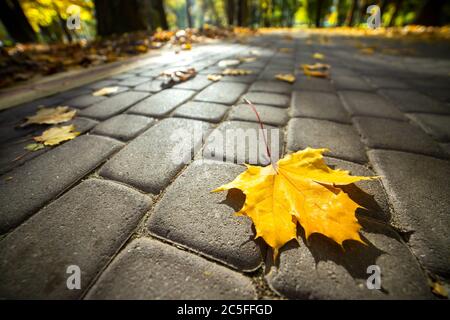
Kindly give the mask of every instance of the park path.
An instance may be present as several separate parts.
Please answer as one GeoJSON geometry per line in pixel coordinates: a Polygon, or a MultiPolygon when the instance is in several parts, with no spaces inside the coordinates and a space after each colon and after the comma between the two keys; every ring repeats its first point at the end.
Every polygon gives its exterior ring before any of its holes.
{"type": "MultiPolygon", "coordinates": [[[[450,94],[449,61],[438,57],[364,54],[357,46],[373,44],[373,40],[356,40],[308,36],[298,33],[293,38],[278,34],[254,37],[243,43],[223,43],[195,47],[190,51],[150,58],[147,65],[88,85],[15,107],[0,113],[1,134],[0,179],[0,298],[102,299],[107,298],[173,299],[252,299],[259,298],[340,299],[431,298],[430,279],[450,280],[450,94]],[[279,130],[280,153],[284,154],[307,147],[328,148],[327,163],[360,175],[381,175],[381,181],[361,182],[346,188],[351,197],[368,209],[358,211],[358,218],[363,227],[362,234],[369,246],[348,242],[345,253],[335,244],[320,236],[313,236],[307,246],[302,234],[282,249],[279,261],[271,264],[271,253],[263,242],[253,239],[255,234],[249,219],[232,214],[244,200],[239,195],[211,194],[211,190],[234,179],[244,168],[231,145],[215,152],[215,160],[205,160],[212,143],[207,137],[231,129],[258,129],[256,118],[247,106],[240,105],[244,96],[254,102],[268,130],[279,130]],[[17,128],[24,117],[33,114],[39,105],[52,106],[67,105],[79,110],[73,122],[82,136],[52,149],[48,148],[21,156],[31,137],[43,131],[40,127],[17,128]],[[162,91],[157,75],[166,68],[193,66],[200,73],[191,80],[162,91]],[[218,60],[255,55],[255,60],[241,63],[238,67],[253,71],[251,75],[227,76],[214,83],[206,79],[209,74],[221,72],[218,60]],[[324,54],[326,63],[332,66],[330,79],[308,78],[301,74],[298,64],[315,62],[312,56],[317,52],[324,54]],[[81,271],[81,290],[69,290],[66,285],[68,265],[77,265],[81,271]],[[367,267],[377,265],[381,272],[381,290],[369,290],[366,285],[367,267]],[[105,97],[94,97],[91,92],[106,86],[119,86],[119,92],[105,97]],[[297,80],[293,85],[273,79],[276,74],[296,72],[297,80]],[[173,160],[175,147],[180,158],[196,158],[187,165],[173,160]],[[173,139],[173,133],[181,131],[193,134],[191,139],[173,139]]],[[[416,50],[433,52],[433,46],[420,43],[416,50]]]]}

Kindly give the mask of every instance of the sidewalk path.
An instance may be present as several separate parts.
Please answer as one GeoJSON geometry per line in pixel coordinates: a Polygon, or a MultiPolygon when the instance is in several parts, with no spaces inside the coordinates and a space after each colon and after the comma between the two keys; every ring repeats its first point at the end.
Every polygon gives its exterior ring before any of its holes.
{"type": "MultiPolygon", "coordinates": [[[[0,113],[0,203],[0,298],[104,299],[108,298],[175,299],[251,299],[260,298],[323,299],[392,299],[433,298],[428,279],[439,277],[443,281],[450,280],[450,61],[439,57],[363,54],[347,38],[310,42],[304,34],[298,34],[292,40],[280,34],[255,37],[242,44],[226,43],[199,47],[177,55],[168,53],[152,60],[149,64],[88,85],[18,106],[0,113]],[[232,214],[244,201],[239,195],[211,194],[211,190],[234,178],[245,169],[234,161],[234,150],[227,145],[221,155],[229,161],[202,160],[200,147],[207,151],[211,142],[195,134],[189,144],[185,139],[175,140],[170,136],[179,129],[211,134],[229,129],[259,128],[254,115],[241,103],[244,96],[256,104],[267,127],[281,129],[282,154],[307,147],[328,148],[327,163],[360,175],[381,175],[381,181],[361,182],[345,190],[366,209],[356,214],[363,227],[362,234],[369,244],[347,243],[345,252],[324,237],[313,235],[308,246],[302,234],[282,249],[279,261],[271,264],[271,253],[262,241],[254,239],[255,233],[248,218],[232,214]],[[16,128],[25,116],[33,114],[39,105],[51,106],[66,105],[79,110],[73,122],[83,135],[52,149],[47,148],[13,160],[22,154],[31,137],[43,131],[41,127],[16,128]],[[214,83],[206,79],[208,75],[220,71],[217,61],[254,54],[256,49],[259,55],[255,61],[243,63],[238,67],[254,71],[251,75],[224,78],[214,83]],[[194,79],[162,91],[157,76],[162,70],[178,66],[193,66],[200,72],[194,79]],[[298,64],[315,62],[312,56],[316,51],[324,54],[326,63],[331,64],[331,79],[307,78],[299,72],[298,64]],[[68,265],[78,265],[81,270],[81,290],[68,290],[66,284],[68,265]],[[378,265],[381,272],[381,290],[369,290],[366,285],[370,265],[378,265]],[[93,97],[92,91],[106,86],[120,86],[120,92],[108,97],[93,97]],[[294,85],[274,80],[275,74],[297,72],[294,85]],[[180,157],[197,159],[186,166],[173,160],[171,154],[176,147],[180,157]]],[[[419,44],[417,50],[434,51],[432,45],[419,44]]]]}

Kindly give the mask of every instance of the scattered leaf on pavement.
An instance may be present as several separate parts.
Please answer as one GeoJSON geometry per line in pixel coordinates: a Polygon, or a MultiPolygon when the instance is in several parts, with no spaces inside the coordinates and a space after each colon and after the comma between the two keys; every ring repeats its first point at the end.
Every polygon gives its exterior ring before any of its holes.
{"type": "Polygon", "coordinates": [[[292,74],[277,74],[275,77],[276,79],[290,83],[294,83],[296,79],[296,77],[292,74]]]}
{"type": "Polygon", "coordinates": [[[218,74],[212,74],[208,75],[207,79],[211,81],[216,82],[222,79],[222,75],[218,74]]]}
{"type": "Polygon", "coordinates": [[[186,44],[182,44],[181,47],[182,50],[191,50],[192,48],[192,44],[190,43],[184,43],[186,44]]]}
{"type": "Polygon", "coordinates": [[[290,53],[294,50],[291,48],[279,48],[279,52],[284,53],[290,53]]]}
{"type": "Polygon", "coordinates": [[[372,47],[368,47],[360,49],[360,52],[363,54],[369,55],[373,55],[375,51],[376,50],[372,47]]]}
{"type": "Polygon", "coordinates": [[[67,125],[69,126],[56,127],[48,129],[42,133],[42,135],[34,137],[33,139],[38,142],[42,142],[44,145],[49,146],[57,145],[64,141],[73,139],[81,133],[74,131],[76,126],[72,125],[67,125]]]}
{"type": "Polygon", "coordinates": [[[313,56],[313,58],[318,60],[322,60],[326,57],[322,54],[320,53],[314,53],[313,56]]]}
{"type": "Polygon", "coordinates": [[[236,59],[229,59],[225,60],[222,60],[218,62],[218,66],[222,68],[224,68],[238,65],[242,62],[240,60],[236,59]]]}
{"type": "Polygon", "coordinates": [[[448,292],[447,288],[438,281],[434,282],[433,281],[431,286],[432,288],[432,292],[437,295],[441,297],[448,298],[448,292]]]}
{"type": "Polygon", "coordinates": [[[306,76],[309,76],[323,78],[328,78],[329,74],[327,71],[311,70],[309,67],[309,65],[302,65],[303,71],[306,76]]]}
{"type": "Polygon", "coordinates": [[[222,75],[237,76],[244,75],[248,75],[254,73],[250,70],[242,69],[226,68],[222,73],[222,75]]]}
{"type": "Polygon", "coordinates": [[[307,64],[301,64],[302,68],[306,68],[311,71],[325,71],[331,68],[332,67],[328,64],[316,63],[311,65],[307,64]]]}
{"type": "Polygon", "coordinates": [[[341,245],[346,240],[354,240],[364,243],[361,239],[359,233],[361,227],[355,216],[355,212],[360,206],[356,203],[338,186],[350,184],[362,180],[368,180],[376,177],[351,176],[348,171],[337,169],[332,169],[325,164],[322,153],[328,150],[307,148],[286,156],[276,163],[265,167],[246,165],[247,170],[240,174],[235,180],[216,189],[212,192],[226,191],[235,188],[241,190],[246,196],[245,202],[242,208],[238,213],[250,217],[255,225],[256,237],[262,237],[267,244],[273,248],[274,260],[278,254],[278,250],[287,242],[297,237],[297,223],[301,224],[307,240],[312,233],[320,233],[330,238],[341,245]]]}
{"type": "Polygon", "coordinates": [[[242,57],[238,59],[241,61],[239,62],[246,63],[252,62],[257,60],[257,58],[255,57],[242,57]]]}
{"type": "Polygon", "coordinates": [[[115,86],[117,87],[105,87],[101,89],[94,92],[93,95],[94,96],[102,96],[110,94],[115,93],[118,91],[119,87],[115,86]]]}
{"type": "Polygon", "coordinates": [[[32,152],[40,150],[44,148],[45,148],[44,144],[40,143],[31,143],[27,145],[23,148],[29,151],[33,151],[32,152]]]}
{"type": "Polygon", "coordinates": [[[197,73],[195,68],[191,67],[188,68],[183,68],[171,69],[164,71],[159,75],[166,79],[165,80],[161,85],[161,87],[165,88],[169,88],[176,84],[187,81],[188,80],[196,76],[197,73]]]}
{"type": "Polygon", "coordinates": [[[21,126],[25,126],[31,124],[57,124],[69,121],[75,116],[77,110],[71,110],[66,106],[59,106],[55,108],[45,108],[43,107],[39,109],[35,115],[27,117],[27,121],[21,126]]]}

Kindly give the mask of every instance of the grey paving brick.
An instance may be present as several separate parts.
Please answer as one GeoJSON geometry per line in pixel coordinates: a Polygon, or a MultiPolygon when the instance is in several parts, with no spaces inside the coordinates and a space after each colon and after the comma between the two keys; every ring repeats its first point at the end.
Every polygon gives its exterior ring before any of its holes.
{"type": "Polygon", "coordinates": [[[408,243],[413,253],[425,268],[432,272],[450,278],[450,250],[448,232],[450,225],[450,218],[449,214],[450,200],[448,196],[450,181],[450,165],[448,161],[441,160],[426,156],[395,151],[379,150],[373,150],[368,153],[375,170],[381,177],[394,210],[393,217],[398,227],[410,233],[408,243]]]}
{"type": "Polygon", "coordinates": [[[116,86],[118,82],[117,79],[106,79],[98,81],[97,81],[93,83],[86,86],[87,87],[94,90],[103,89],[101,88],[107,87],[116,86]]]}
{"type": "Polygon", "coordinates": [[[412,90],[383,89],[383,90],[378,91],[383,95],[392,101],[397,108],[404,112],[419,113],[429,113],[446,114],[450,114],[450,109],[441,103],[431,98],[416,91],[412,90]]]}
{"type": "Polygon", "coordinates": [[[192,163],[167,189],[163,197],[158,203],[148,222],[149,229],[152,234],[184,246],[243,271],[250,271],[255,269],[262,263],[261,243],[254,240],[255,235],[249,219],[243,216],[237,216],[233,213],[243,205],[243,195],[237,192],[233,193],[211,193],[214,189],[232,180],[240,173],[245,170],[245,167],[232,164],[213,161],[199,160],[192,163]],[[186,196],[180,197],[181,194],[186,196]]]}
{"type": "Polygon", "coordinates": [[[382,149],[398,150],[417,153],[432,155],[439,157],[443,157],[444,153],[436,142],[419,128],[410,124],[411,123],[388,119],[365,117],[353,117],[355,124],[362,136],[362,139],[365,144],[371,148],[382,149]]]}
{"type": "Polygon", "coordinates": [[[176,107],[185,102],[192,97],[196,92],[189,90],[171,89],[167,89],[156,94],[140,102],[127,111],[131,113],[143,114],[143,115],[160,117],[166,115],[175,109],[176,107]]]}
{"type": "Polygon", "coordinates": [[[374,87],[378,89],[384,88],[401,89],[407,89],[409,88],[407,84],[401,80],[386,76],[367,76],[369,77],[365,77],[370,84],[374,87]]]}
{"type": "Polygon", "coordinates": [[[194,299],[256,299],[255,290],[250,280],[244,276],[192,254],[162,243],[146,238],[140,238],[129,244],[108,267],[87,295],[86,299],[139,299],[152,300],[161,299],[165,300],[194,299]]]}
{"type": "Polygon", "coordinates": [[[406,121],[407,120],[403,114],[392,103],[381,96],[373,93],[360,91],[339,91],[338,93],[343,102],[344,105],[348,111],[352,116],[367,116],[387,118],[406,121]]]}
{"type": "MultiPolygon", "coordinates": [[[[266,165],[270,163],[261,129],[258,123],[238,121],[225,121],[208,136],[202,153],[204,158],[222,161],[233,162],[238,164],[247,163],[253,164],[266,165]]],[[[270,126],[265,126],[267,138],[267,143],[270,149],[272,156],[272,161],[276,162],[283,151],[284,135],[281,129],[270,126]]]]}
{"type": "Polygon", "coordinates": [[[443,142],[450,141],[450,115],[445,115],[423,114],[420,113],[416,114],[408,114],[408,116],[416,122],[426,133],[430,135],[435,139],[443,142]]]}
{"type": "Polygon", "coordinates": [[[297,76],[297,80],[294,84],[294,89],[300,91],[316,91],[331,92],[335,92],[335,88],[334,87],[329,79],[325,79],[312,77],[301,76],[297,76]]]}
{"type": "Polygon", "coordinates": [[[135,137],[149,127],[154,121],[154,119],[142,116],[126,114],[121,114],[102,122],[95,127],[92,132],[98,134],[110,136],[118,139],[123,141],[127,141],[135,137]]]}
{"type": "MultiPolygon", "coordinates": [[[[52,149],[49,147],[33,152],[29,152],[24,149],[28,144],[33,143],[32,136],[28,135],[26,138],[20,139],[1,146],[0,159],[0,174],[3,174],[8,171],[26,162],[31,159],[36,157],[47,151],[52,149]]],[[[73,124],[78,132],[84,133],[88,131],[95,126],[98,122],[90,119],[79,117],[75,117],[74,119],[64,124],[65,125],[73,124]]],[[[41,134],[46,128],[38,128],[34,133],[36,136],[41,134]]]]}
{"type": "MultiPolygon", "coordinates": [[[[367,217],[376,219],[379,221],[390,222],[391,218],[391,213],[386,194],[380,179],[376,179],[372,180],[360,181],[354,184],[341,186],[339,187],[343,190],[355,201],[363,207],[357,210],[357,217],[367,217]]],[[[365,166],[351,162],[329,157],[325,157],[326,162],[331,168],[346,170],[350,171],[350,175],[367,176],[376,176],[376,174],[365,166]]]]}
{"type": "Polygon", "coordinates": [[[141,100],[148,96],[148,94],[143,92],[135,92],[131,91],[129,92],[125,92],[109,98],[99,103],[93,105],[83,110],[79,113],[80,115],[90,117],[101,120],[104,120],[117,114],[125,110],[140,100],[141,100]]]}
{"type": "Polygon", "coordinates": [[[220,81],[223,83],[231,82],[235,83],[250,84],[256,81],[257,77],[256,71],[252,71],[254,72],[252,74],[236,76],[223,76],[223,77],[220,81]]]}
{"type": "Polygon", "coordinates": [[[118,82],[118,85],[122,86],[126,86],[131,87],[137,86],[149,80],[147,79],[149,78],[145,77],[134,76],[125,79],[118,82]]]}
{"type": "Polygon", "coordinates": [[[135,89],[133,90],[140,91],[155,93],[162,91],[164,89],[160,86],[165,82],[163,80],[155,79],[154,79],[143,83],[133,88],[135,89]]]}
{"type": "MultiPolygon", "coordinates": [[[[289,119],[286,110],[280,108],[262,105],[254,105],[259,114],[261,121],[268,124],[276,126],[280,126],[285,124],[289,119]]],[[[258,122],[258,118],[248,104],[240,104],[233,107],[231,111],[228,116],[228,120],[241,120],[254,122],[258,122]]]]}
{"type": "Polygon", "coordinates": [[[207,76],[199,75],[198,75],[192,79],[189,80],[181,83],[174,86],[174,88],[182,89],[195,90],[201,90],[203,89],[212,83],[211,81],[207,79],[207,76]]]}
{"type": "Polygon", "coordinates": [[[351,125],[343,124],[322,120],[298,118],[294,118],[289,121],[287,131],[287,148],[292,151],[297,151],[307,147],[318,148],[327,148],[330,150],[327,154],[333,157],[360,163],[364,163],[367,160],[364,147],[359,138],[357,131],[351,125]]]}
{"type": "Polygon", "coordinates": [[[26,163],[7,174],[12,179],[6,180],[4,175],[0,179],[0,198],[2,205],[0,219],[0,233],[3,233],[18,225],[38,210],[49,201],[53,199],[70,186],[88,173],[107,157],[123,145],[119,142],[105,137],[84,135],[66,143],[26,163]]]}
{"type": "Polygon", "coordinates": [[[122,185],[98,179],[91,179],[81,183],[32,217],[0,242],[0,270],[3,276],[0,285],[0,297],[11,299],[58,299],[79,298],[99,271],[103,268],[127,239],[151,204],[150,198],[122,185]],[[66,283],[69,276],[66,271],[69,265],[78,265],[81,271],[81,290],[68,290],[66,283]]]}
{"type": "Polygon", "coordinates": [[[247,88],[247,85],[240,83],[228,83],[220,81],[211,85],[200,92],[195,98],[195,100],[199,101],[220,103],[230,105],[236,102],[240,96],[244,93],[247,88]]]}
{"type": "Polygon", "coordinates": [[[277,94],[275,93],[253,92],[249,92],[242,96],[241,103],[244,102],[243,99],[244,97],[254,104],[260,104],[273,106],[277,107],[286,108],[289,106],[290,98],[288,95],[277,94]]]}
{"type": "Polygon", "coordinates": [[[395,232],[385,225],[360,218],[359,222],[363,227],[361,234],[368,244],[367,246],[354,241],[344,241],[345,252],[335,243],[320,234],[313,234],[306,243],[302,234],[299,243],[292,241],[281,251],[278,267],[273,267],[266,277],[270,287],[285,297],[295,299],[432,299],[427,280],[414,257],[395,232]],[[381,290],[371,290],[367,288],[366,280],[373,272],[367,273],[367,268],[372,265],[377,265],[381,272],[381,290]]]}
{"type": "Polygon", "coordinates": [[[301,117],[321,119],[335,121],[345,123],[352,123],[346,111],[342,105],[338,97],[333,93],[305,91],[295,91],[292,95],[290,114],[294,117],[301,117]]]}
{"type": "Polygon", "coordinates": [[[173,115],[177,117],[181,117],[194,119],[203,120],[211,122],[220,122],[220,121],[229,109],[229,107],[224,105],[214,103],[198,102],[193,101],[185,103],[176,109],[173,115]]]}
{"type": "Polygon", "coordinates": [[[353,90],[372,91],[373,89],[364,79],[358,76],[337,76],[333,78],[333,83],[336,89],[339,90],[353,90]]]}
{"type": "Polygon", "coordinates": [[[208,128],[208,124],[200,121],[185,119],[176,119],[173,118],[160,121],[131,142],[103,166],[100,171],[100,175],[132,185],[143,191],[157,194],[170,183],[173,178],[189,160],[193,158],[193,153],[198,149],[202,141],[203,136],[208,128]]]}
{"type": "Polygon", "coordinates": [[[264,92],[268,92],[284,94],[290,94],[292,90],[292,85],[288,83],[284,83],[280,81],[272,81],[268,80],[264,81],[265,80],[259,80],[251,85],[249,91],[264,92]]]}
{"type": "Polygon", "coordinates": [[[68,106],[70,107],[74,107],[80,109],[85,108],[96,103],[102,102],[103,101],[107,99],[107,97],[101,96],[94,96],[90,93],[84,95],[78,96],[69,100],[64,102],[63,104],[68,106]]]}

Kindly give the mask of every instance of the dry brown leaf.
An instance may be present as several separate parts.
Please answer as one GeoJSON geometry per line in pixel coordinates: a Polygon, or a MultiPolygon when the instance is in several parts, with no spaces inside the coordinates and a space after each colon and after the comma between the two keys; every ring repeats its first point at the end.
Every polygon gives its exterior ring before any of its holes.
{"type": "Polygon", "coordinates": [[[94,96],[102,96],[110,94],[115,93],[118,91],[119,87],[115,86],[117,87],[105,87],[101,89],[94,92],[93,95],[94,96]]]}
{"type": "Polygon", "coordinates": [[[67,106],[59,106],[55,108],[45,108],[43,107],[39,109],[35,115],[27,117],[27,121],[21,126],[25,126],[31,124],[57,124],[69,121],[75,116],[77,110],[72,110],[67,106]]]}
{"type": "Polygon", "coordinates": [[[275,77],[276,79],[290,83],[294,83],[296,79],[296,77],[292,74],[277,74],[275,77]]]}
{"type": "Polygon", "coordinates": [[[227,68],[222,73],[222,75],[237,76],[244,75],[248,75],[253,73],[253,71],[245,69],[241,69],[227,68]]]}
{"type": "Polygon", "coordinates": [[[74,131],[76,126],[72,125],[67,126],[57,127],[51,128],[43,132],[42,135],[34,137],[33,138],[36,142],[40,142],[47,146],[51,146],[60,144],[61,142],[73,139],[81,133],[74,131]]]}
{"type": "Polygon", "coordinates": [[[433,282],[431,286],[432,288],[432,292],[437,295],[446,298],[448,298],[448,291],[446,287],[439,282],[437,281],[435,282],[433,282]]]}
{"type": "Polygon", "coordinates": [[[164,88],[169,88],[176,84],[187,81],[188,80],[196,76],[197,73],[195,68],[191,67],[187,67],[189,68],[182,68],[172,69],[166,70],[159,75],[165,78],[164,84],[160,85],[164,88]]]}
{"type": "Polygon", "coordinates": [[[302,68],[306,68],[311,71],[325,71],[330,69],[332,67],[328,64],[318,63],[316,63],[311,65],[307,64],[302,64],[301,66],[302,68]]]}
{"type": "Polygon", "coordinates": [[[207,79],[211,81],[216,82],[222,79],[222,75],[218,74],[212,74],[208,75],[207,79]]]}

